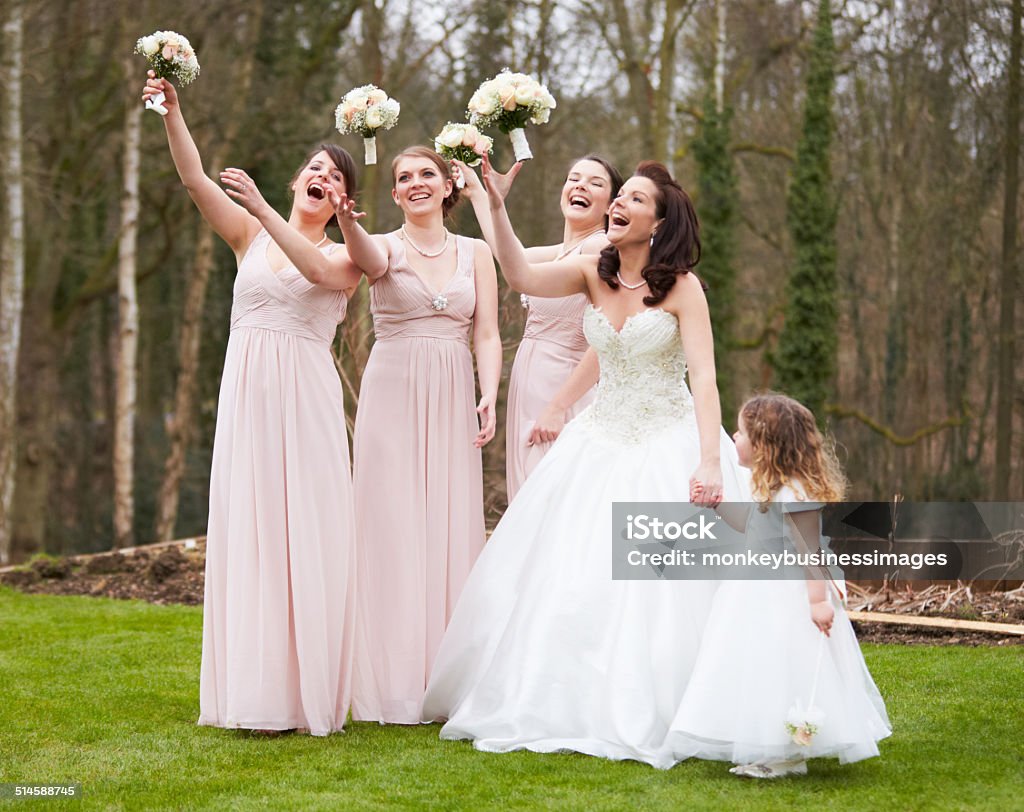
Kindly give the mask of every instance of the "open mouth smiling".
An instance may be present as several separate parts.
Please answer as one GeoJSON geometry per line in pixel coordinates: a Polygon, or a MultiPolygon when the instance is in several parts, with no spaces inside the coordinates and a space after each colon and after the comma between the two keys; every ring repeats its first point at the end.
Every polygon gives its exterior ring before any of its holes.
{"type": "Polygon", "coordinates": [[[326,195],[326,191],[322,185],[314,182],[307,189],[307,196],[316,200],[323,200],[326,195]]]}

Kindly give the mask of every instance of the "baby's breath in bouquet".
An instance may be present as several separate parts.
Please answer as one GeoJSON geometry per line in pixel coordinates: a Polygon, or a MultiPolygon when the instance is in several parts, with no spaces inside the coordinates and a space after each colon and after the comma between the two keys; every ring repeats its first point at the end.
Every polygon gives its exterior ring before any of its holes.
{"type": "Polygon", "coordinates": [[[357,133],[363,136],[365,165],[376,164],[376,143],[375,134],[378,129],[390,129],[397,123],[400,110],[399,102],[391,98],[382,90],[371,84],[355,88],[345,94],[335,111],[336,127],[341,134],[357,133]]]}
{"type": "MultiPolygon", "coordinates": [[[[476,166],[481,163],[483,155],[491,152],[493,147],[493,140],[489,137],[480,133],[475,125],[467,123],[456,123],[448,122],[434,139],[434,148],[437,153],[447,160],[460,160],[468,166],[476,166]]],[[[456,183],[461,189],[465,184],[465,180],[460,175],[456,183]]]]}
{"type": "MultiPolygon", "coordinates": [[[[174,31],[157,31],[152,34],[138,39],[134,52],[146,57],[149,67],[160,79],[172,79],[181,86],[189,84],[199,75],[200,67],[194,50],[186,37],[174,31]]],[[[146,109],[151,109],[162,115],[167,115],[167,110],[162,104],[166,97],[162,92],[146,100],[146,109]]]]}
{"type": "Polygon", "coordinates": [[[473,95],[467,105],[471,123],[478,126],[497,125],[500,130],[510,136],[517,161],[527,160],[533,157],[523,129],[527,123],[544,124],[549,120],[551,110],[556,107],[556,101],[544,86],[528,75],[510,72],[506,69],[493,78],[484,82],[473,95]]]}

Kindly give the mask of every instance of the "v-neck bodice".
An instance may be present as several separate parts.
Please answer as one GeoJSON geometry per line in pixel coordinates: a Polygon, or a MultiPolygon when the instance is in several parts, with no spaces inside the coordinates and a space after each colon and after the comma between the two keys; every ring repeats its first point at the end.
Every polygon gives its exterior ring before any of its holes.
{"type": "Polygon", "coordinates": [[[370,302],[375,334],[377,341],[398,337],[423,337],[459,340],[468,343],[476,302],[472,239],[454,234],[456,246],[456,272],[440,291],[432,290],[408,262],[405,243],[394,233],[386,235],[390,251],[388,271],[370,287],[370,302]]]}
{"type": "MultiPolygon", "coordinates": [[[[347,299],[342,291],[321,287],[310,282],[293,266],[288,266],[277,272],[272,271],[266,256],[271,236],[263,229],[253,240],[242,259],[234,284],[231,323],[232,330],[247,327],[273,330],[328,343],[334,340],[338,324],[345,318],[347,299]]],[[[334,243],[320,249],[328,254],[337,249],[334,243]]]]}

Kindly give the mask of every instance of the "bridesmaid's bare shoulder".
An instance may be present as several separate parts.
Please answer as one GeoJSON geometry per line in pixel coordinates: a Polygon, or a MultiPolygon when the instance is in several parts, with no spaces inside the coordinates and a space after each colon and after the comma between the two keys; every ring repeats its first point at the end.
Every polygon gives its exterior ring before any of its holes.
{"type": "Polygon", "coordinates": [[[495,273],[494,259],[490,248],[484,240],[477,238],[470,238],[474,252],[474,264],[478,270],[484,270],[488,269],[493,273],[495,273]]]}

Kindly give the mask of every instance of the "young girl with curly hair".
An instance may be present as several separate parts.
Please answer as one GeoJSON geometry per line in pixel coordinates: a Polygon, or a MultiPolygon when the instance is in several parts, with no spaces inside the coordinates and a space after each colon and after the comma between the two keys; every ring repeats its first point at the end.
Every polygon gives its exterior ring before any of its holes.
{"type": "MultiPolygon", "coordinates": [[[[726,580],[717,591],[694,672],[672,725],[669,741],[675,756],[733,761],[732,773],[757,779],[806,774],[808,757],[836,756],[843,764],[878,755],[877,741],[892,733],[884,704],[866,666],[842,602],[842,590],[824,569],[809,570],[789,580],[726,580]]],[[[740,410],[735,441],[740,464],[750,468],[753,506],[722,505],[719,509],[730,524],[746,528],[747,544],[756,551],[812,553],[819,550],[823,503],[842,500],[846,483],[831,445],[817,428],[813,414],[797,401],[780,394],[762,394],[749,399],[740,410]]]]}

